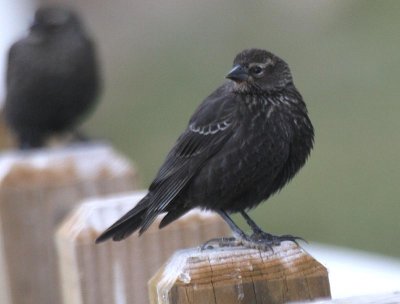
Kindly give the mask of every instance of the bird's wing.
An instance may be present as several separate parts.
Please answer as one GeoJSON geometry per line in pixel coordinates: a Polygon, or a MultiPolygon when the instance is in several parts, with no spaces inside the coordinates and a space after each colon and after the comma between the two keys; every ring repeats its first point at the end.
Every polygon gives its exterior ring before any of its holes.
{"type": "Polygon", "coordinates": [[[140,232],[145,231],[159,213],[166,211],[175,197],[179,194],[207,160],[213,155],[220,150],[223,145],[230,139],[235,129],[234,124],[237,105],[238,100],[235,96],[226,92],[226,88],[222,86],[206,99],[199,107],[192,117],[187,128],[179,138],[167,157],[150,187],[151,198],[144,222],[140,232]]]}

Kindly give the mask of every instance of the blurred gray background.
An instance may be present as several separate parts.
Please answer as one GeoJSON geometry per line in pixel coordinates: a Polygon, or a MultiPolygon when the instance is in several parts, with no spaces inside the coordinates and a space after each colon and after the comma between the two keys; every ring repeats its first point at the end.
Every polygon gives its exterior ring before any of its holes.
{"type": "MultiPolygon", "coordinates": [[[[222,82],[231,65],[235,55],[244,48],[255,47],[268,49],[286,60],[292,69],[296,85],[304,97],[316,130],[315,148],[308,163],[298,176],[280,193],[250,213],[265,230],[274,233],[300,235],[311,242],[315,241],[351,247],[400,257],[400,120],[399,82],[400,62],[400,1],[332,0],[278,0],[274,1],[210,0],[195,1],[181,0],[155,0],[149,1],[127,0],[101,1],[97,0],[65,1],[81,12],[91,33],[95,36],[103,65],[104,87],[100,106],[83,127],[94,137],[107,139],[135,162],[141,175],[143,187],[147,187],[197,105],[222,82]]],[[[19,0],[24,4],[16,11],[30,10],[32,2],[19,0]]],[[[19,26],[27,22],[25,15],[20,18],[19,26]]],[[[4,27],[0,35],[7,35],[4,27]]]]}

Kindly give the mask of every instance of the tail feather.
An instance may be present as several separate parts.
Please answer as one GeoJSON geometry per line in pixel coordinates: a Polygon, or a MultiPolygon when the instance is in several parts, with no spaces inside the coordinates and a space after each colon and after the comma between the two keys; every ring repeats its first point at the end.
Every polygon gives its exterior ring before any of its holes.
{"type": "Polygon", "coordinates": [[[96,239],[95,243],[100,243],[105,241],[111,238],[115,241],[119,241],[124,239],[133,233],[142,226],[144,221],[147,210],[148,204],[148,197],[146,196],[133,208],[107,229],[96,239]]]}
{"type": "Polygon", "coordinates": [[[163,218],[159,225],[159,229],[161,229],[163,228],[180,217],[182,216],[190,210],[190,208],[185,208],[181,207],[183,208],[177,209],[178,208],[169,211],[163,218]]]}

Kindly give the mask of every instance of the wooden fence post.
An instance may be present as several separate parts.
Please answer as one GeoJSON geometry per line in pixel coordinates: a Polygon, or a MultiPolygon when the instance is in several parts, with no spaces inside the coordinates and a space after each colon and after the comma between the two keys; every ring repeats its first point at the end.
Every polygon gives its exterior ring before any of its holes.
{"type": "MultiPolygon", "coordinates": [[[[15,146],[15,141],[13,137],[11,135],[9,129],[6,124],[3,112],[3,109],[0,109],[0,150],[4,150],[15,146]]],[[[1,300],[1,296],[0,298],[1,300]]]]}
{"type": "Polygon", "coordinates": [[[8,297],[10,303],[20,304],[31,303],[50,304],[61,303],[59,280],[56,251],[54,243],[54,233],[56,227],[66,214],[80,201],[85,197],[102,195],[135,189],[137,179],[133,168],[129,162],[110,147],[102,144],[72,146],[62,149],[41,150],[25,152],[10,152],[0,155],[0,217],[3,260],[2,264],[6,266],[6,270],[2,269],[1,274],[9,289],[8,297]]]}
{"type": "Polygon", "coordinates": [[[175,222],[161,230],[157,229],[160,218],[140,237],[134,235],[120,242],[108,241],[97,245],[93,242],[99,234],[138,202],[143,197],[144,191],[123,196],[117,196],[106,199],[92,200],[81,205],[71,213],[62,224],[56,235],[58,253],[60,262],[64,304],[143,304],[148,303],[148,297],[147,282],[154,273],[170,256],[177,249],[200,244],[217,235],[228,235],[230,231],[226,224],[215,214],[193,210],[175,222]]]}
{"type": "Polygon", "coordinates": [[[202,251],[197,248],[178,251],[172,257],[153,277],[149,282],[149,296],[151,304],[231,304],[235,303],[258,304],[266,303],[271,304],[331,297],[327,270],[300,247],[290,242],[283,242],[280,246],[274,247],[273,251],[263,251],[241,247],[208,249],[202,251]]]}

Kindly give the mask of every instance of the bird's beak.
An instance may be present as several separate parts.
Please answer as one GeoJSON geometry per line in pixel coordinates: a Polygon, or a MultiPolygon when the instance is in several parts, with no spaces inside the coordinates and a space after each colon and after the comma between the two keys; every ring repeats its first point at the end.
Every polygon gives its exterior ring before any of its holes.
{"type": "Polygon", "coordinates": [[[232,69],[226,76],[225,78],[227,78],[237,82],[239,82],[247,80],[249,76],[245,68],[244,69],[241,65],[237,65],[232,68],[232,69]]]}

